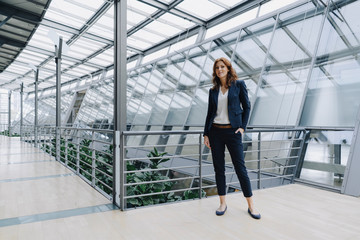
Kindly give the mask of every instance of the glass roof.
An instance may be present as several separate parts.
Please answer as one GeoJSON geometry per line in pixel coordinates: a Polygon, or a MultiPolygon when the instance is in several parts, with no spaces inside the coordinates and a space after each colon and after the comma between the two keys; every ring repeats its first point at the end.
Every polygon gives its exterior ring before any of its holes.
{"type": "MultiPolygon", "coordinates": [[[[55,79],[54,44],[49,35],[54,35],[62,36],[65,43],[69,46],[69,50],[63,52],[62,69],[62,83],[85,78],[106,69],[112,72],[113,56],[113,29],[114,9],[112,0],[52,0],[40,24],[25,48],[5,71],[0,74],[0,88],[19,91],[19,86],[23,81],[25,93],[34,91],[34,76],[32,68],[37,66],[40,70],[39,77],[39,90],[54,87],[55,79]]],[[[257,13],[261,15],[294,2],[295,0],[288,1],[274,0],[251,1],[225,0],[127,0],[128,60],[128,67],[133,67],[140,63],[147,62],[160,57],[221,33],[257,17],[257,13]],[[198,34],[203,26],[208,32],[198,39],[198,34]],[[226,16],[226,21],[219,20],[219,15],[226,16]]],[[[183,76],[184,85],[192,84],[190,80],[183,76]]]]}

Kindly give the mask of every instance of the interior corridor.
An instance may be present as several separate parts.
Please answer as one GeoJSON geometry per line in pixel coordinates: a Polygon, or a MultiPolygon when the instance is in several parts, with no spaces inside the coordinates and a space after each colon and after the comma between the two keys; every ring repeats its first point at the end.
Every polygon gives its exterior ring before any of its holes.
{"type": "Polygon", "coordinates": [[[277,239],[338,239],[349,240],[359,239],[360,231],[358,224],[360,220],[360,199],[348,196],[296,184],[260,190],[254,192],[256,206],[262,215],[262,220],[253,220],[247,213],[246,203],[241,193],[229,194],[228,199],[228,210],[224,216],[219,217],[214,214],[218,204],[218,197],[211,197],[200,200],[192,200],[179,203],[149,207],[121,212],[108,200],[72,172],[43,152],[27,143],[20,142],[19,138],[0,137],[0,240],[19,239],[68,239],[208,239],[277,239]]]}

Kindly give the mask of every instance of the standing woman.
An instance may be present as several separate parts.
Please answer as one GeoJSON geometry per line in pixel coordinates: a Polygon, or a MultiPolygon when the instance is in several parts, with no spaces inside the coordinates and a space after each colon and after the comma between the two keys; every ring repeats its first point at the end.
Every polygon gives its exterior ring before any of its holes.
{"type": "Polygon", "coordinates": [[[213,86],[209,91],[208,111],[205,124],[204,133],[204,144],[211,149],[218,193],[220,200],[220,205],[215,214],[221,216],[227,211],[227,206],[225,198],[226,194],[225,159],[225,145],[227,146],[237,175],[240,182],[241,188],[248,204],[248,212],[250,216],[256,219],[260,219],[261,215],[255,211],[252,196],[252,191],[250,181],[247,172],[244,159],[242,140],[242,136],[246,128],[250,112],[250,104],[246,87],[245,82],[237,79],[237,75],[229,60],[223,57],[215,60],[213,67],[213,72],[212,77],[213,86]]]}

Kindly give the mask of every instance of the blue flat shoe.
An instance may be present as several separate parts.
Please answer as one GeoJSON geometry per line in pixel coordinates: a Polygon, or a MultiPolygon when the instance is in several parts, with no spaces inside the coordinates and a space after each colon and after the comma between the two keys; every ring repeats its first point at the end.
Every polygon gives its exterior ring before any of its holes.
{"type": "Polygon", "coordinates": [[[223,214],[226,212],[227,208],[227,205],[224,211],[216,211],[216,215],[219,216],[225,215],[223,214]]]}
{"type": "Polygon", "coordinates": [[[248,212],[252,218],[256,219],[260,219],[261,217],[261,215],[259,214],[253,214],[248,207],[248,212]]]}

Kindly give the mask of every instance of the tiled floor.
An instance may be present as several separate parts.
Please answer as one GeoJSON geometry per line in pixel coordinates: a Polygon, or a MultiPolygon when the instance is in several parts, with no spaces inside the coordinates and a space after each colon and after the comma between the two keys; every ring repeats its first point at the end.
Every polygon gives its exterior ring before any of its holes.
{"type": "Polygon", "coordinates": [[[0,240],[17,239],[34,239],[38,240],[59,239],[141,239],[253,239],[258,240],[271,239],[277,240],[330,239],[356,240],[360,239],[360,199],[296,184],[262,190],[254,192],[255,202],[262,215],[262,219],[258,221],[251,219],[248,215],[245,201],[241,193],[229,194],[228,199],[228,210],[224,216],[218,218],[214,213],[218,203],[217,197],[188,201],[180,203],[144,208],[122,212],[114,208],[109,201],[78,177],[48,156],[28,144],[22,143],[16,138],[0,137],[0,240]]]}

